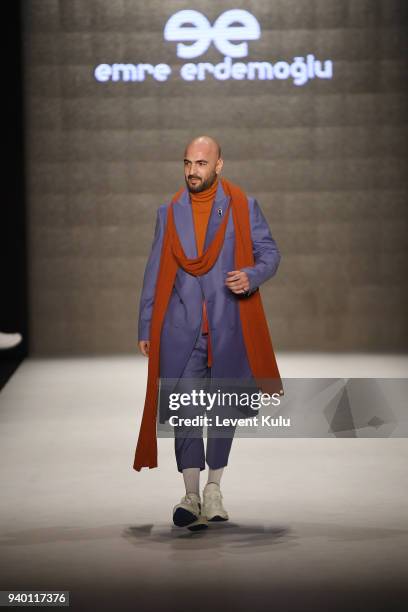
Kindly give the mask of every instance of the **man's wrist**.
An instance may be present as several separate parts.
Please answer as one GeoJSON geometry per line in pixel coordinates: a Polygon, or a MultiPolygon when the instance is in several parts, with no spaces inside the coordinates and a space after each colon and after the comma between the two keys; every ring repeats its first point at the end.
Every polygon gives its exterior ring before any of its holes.
{"type": "Polygon", "coordinates": [[[248,297],[254,293],[258,291],[259,291],[259,287],[253,287],[251,290],[251,288],[244,294],[244,297],[248,297]]]}
{"type": "Polygon", "coordinates": [[[248,279],[249,285],[248,291],[251,293],[257,289],[256,280],[256,272],[253,266],[249,266],[240,269],[241,271],[246,273],[248,279]]]}

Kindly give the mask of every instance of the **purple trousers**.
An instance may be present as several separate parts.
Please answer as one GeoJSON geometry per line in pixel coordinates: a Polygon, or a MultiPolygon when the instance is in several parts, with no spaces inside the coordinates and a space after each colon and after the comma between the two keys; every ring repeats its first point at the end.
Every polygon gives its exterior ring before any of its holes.
{"type": "MultiPolygon", "coordinates": [[[[223,437],[217,437],[216,432],[212,426],[207,428],[207,445],[205,454],[202,427],[177,427],[175,434],[175,453],[178,471],[182,473],[183,469],[195,467],[205,470],[205,463],[212,469],[218,469],[227,465],[235,429],[235,427],[224,428],[223,437]],[[193,433],[193,437],[185,437],[186,433],[193,433]]],[[[208,354],[208,335],[200,333],[189,359],[183,372],[177,388],[179,392],[186,392],[190,390],[188,385],[183,386],[183,378],[211,379],[211,367],[207,366],[208,354]]],[[[201,388],[206,388],[205,379],[201,388]]]]}

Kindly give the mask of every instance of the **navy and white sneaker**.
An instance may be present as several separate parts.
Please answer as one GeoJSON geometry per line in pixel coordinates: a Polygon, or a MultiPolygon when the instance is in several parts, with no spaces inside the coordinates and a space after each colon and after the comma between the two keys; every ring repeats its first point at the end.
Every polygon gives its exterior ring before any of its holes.
{"type": "Polygon", "coordinates": [[[201,501],[200,496],[194,493],[187,493],[173,509],[173,521],[176,526],[181,527],[186,527],[192,531],[204,529],[208,526],[206,519],[201,513],[201,501]]]}

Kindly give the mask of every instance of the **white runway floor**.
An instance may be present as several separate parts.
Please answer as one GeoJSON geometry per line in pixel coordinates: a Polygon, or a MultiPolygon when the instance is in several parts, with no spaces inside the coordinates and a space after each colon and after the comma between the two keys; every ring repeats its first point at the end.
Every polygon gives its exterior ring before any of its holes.
{"type": "MultiPolygon", "coordinates": [[[[146,384],[147,360],[141,357],[139,357],[27,359],[0,393],[0,463],[1,477],[0,536],[0,589],[51,589],[70,590],[72,610],[230,610],[405,610],[408,605],[408,447],[407,438],[323,439],[235,439],[222,483],[225,505],[232,519],[198,534],[171,526],[171,509],[183,494],[182,479],[176,469],[172,439],[159,438],[159,469],[134,471],[132,466],[146,384]]],[[[404,356],[277,354],[282,377],[408,377],[408,359],[404,356]]]]}

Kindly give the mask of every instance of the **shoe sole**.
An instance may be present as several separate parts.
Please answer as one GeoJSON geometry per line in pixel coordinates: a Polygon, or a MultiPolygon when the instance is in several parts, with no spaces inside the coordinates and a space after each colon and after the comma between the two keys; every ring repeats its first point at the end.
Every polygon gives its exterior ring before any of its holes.
{"type": "Polygon", "coordinates": [[[173,515],[173,522],[176,526],[180,527],[184,527],[189,525],[197,521],[198,517],[194,514],[183,508],[178,508],[173,515]]]}
{"type": "Polygon", "coordinates": [[[204,530],[208,528],[208,524],[206,519],[205,517],[201,515],[195,522],[187,526],[187,528],[191,531],[197,531],[204,530]]]}
{"type": "Polygon", "coordinates": [[[207,520],[213,522],[221,522],[229,520],[229,518],[226,518],[219,515],[215,515],[214,517],[208,518],[207,516],[207,520]]]}

